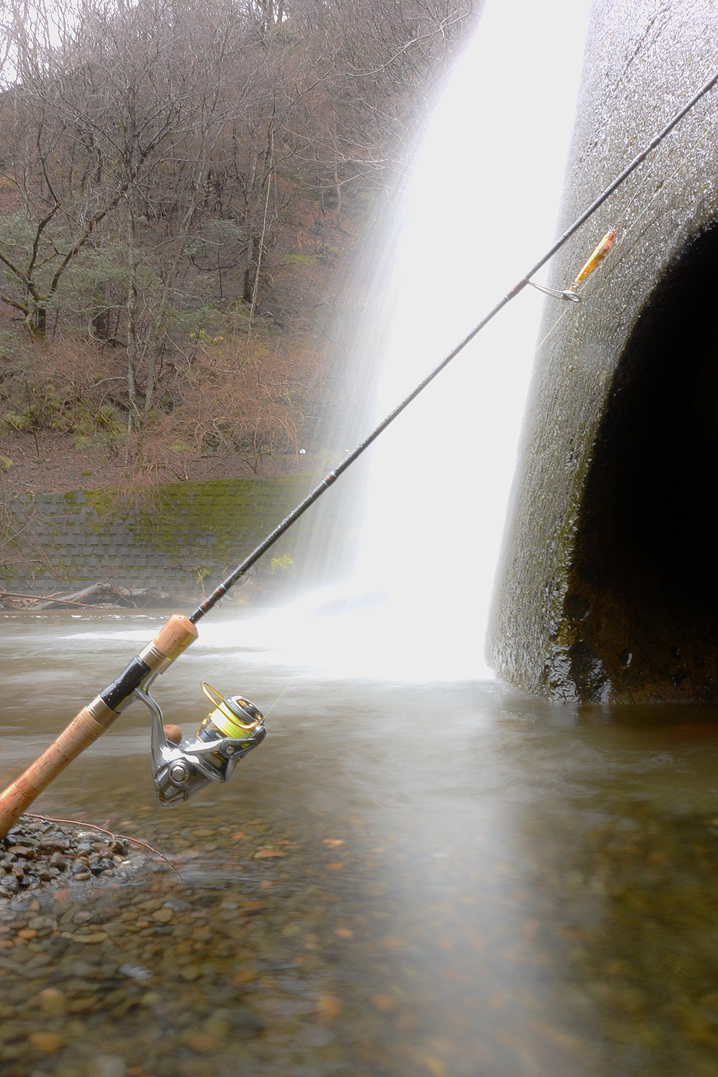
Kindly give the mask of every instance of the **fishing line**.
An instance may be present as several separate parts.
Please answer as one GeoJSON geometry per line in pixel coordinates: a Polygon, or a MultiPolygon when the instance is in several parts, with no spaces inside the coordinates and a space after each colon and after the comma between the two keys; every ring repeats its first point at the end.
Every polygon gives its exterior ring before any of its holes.
{"type": "MultiPolygon", "coordinates": [[[[630,224],[623,232],[615,245],[616,253],[616,258],[612,258],[612,263],[619,264],[625,256],[618,253],[627,239],[635,230],[655,201],[672,182],[679,173],[683,171],[687,163],[687,156],[681,155],[680,162],[668,176],[662,180],[653,194],[645,203],[640,211],[632,220],[630,224]]],[[[718,125],[718,116],[709,125],[691,147],[691,156],[694,156],[697,149],[714,131],[718,125]]],[[[639,189],[633,197],[629,204],[620,216],[616,228],[620,228],[622,221],[628,217],[630,209],[647,183],[653,178],[650,173],[643,179],[639,189]]],[[[600,290],[607,286],[608,281],[604,280],[601,284],[597,283],[593,294],[598,294],[600,290]]]]}
{"type": "Polygon", "coordinates": [[[271,713],[289,689],[293,686],[300,675],[296,674],[279,695],[274,702],[264,714],[265,719],[271,713]]]}
{"type": "MultiPolygon", "coordinates": [[[[664,190],[684,168],[686,164],[685,158],[682,158],[680,162],[673,171],[660,185],[655,191],[651,198],[648,200],[629,226],[624,232],[616,246],[618,247],[622,246],[627,238],[634,230],[656,200],[664,190]]],[[[718,125],[718,118],[716,118],[709,127],[697,141],[693,144],[692,151],[695,151],[715,129],[718,125]]]]}
{"type": "MultiPolygon", "coordinates": [[[[150,710],[153,780],[161,804],[180,803],[211,782],[223,784],[230,778],[238,761],[261,742],[267,733],[260,710],[242,696],[225,697],[207,686],[217,709],[202,721],[194,736],[177,743],[171,726],[164,728],[162,712],[149,690],[154,680],[199,637],[195,626],[229,590],[326,491],[501,310],[530,285],[532,279],[647,158],[718,81],[718,70],[688,101],[553,244],[532,268],[498,301],[459,344],[343,459],[277,527],[271,532],[189,616],[174,614],[120,675],[74,718],[57,739],[0,796],[0,837],[4,837],[12,825],[68,764],[107,730],[123,710],[137,698],[150,710]]],[[[574,281],[574,288],[607,252],[607,235],[574,281]]]]}
{"type": "MultiPolygon", "coordinates": [[[[638,184],[634,193],[628,201],[616,223],[616,229],[620,228],[624,220],[628,217],[633,206],[645,187],[652,180],[652,171],[647,171],[638,184]]],[[[694,143],[691,148],[692,155],[697,148],[715,128],[718,119],[707,120],[708,125],[694,143]]],[[[681,154],[681,163],[671,175],[668,180],[664,180],[662,186],[669,182],[681,168],[687,159],[687,154],[681,154]]],[[[653,200],[652,197],[648,204],[649,206],[653,200]]],[[[647,207],[644,207],[644,212],[647,207]]]]}
{"type": "MultiPolygon", "coordinates": [[[[620,249],[639,224],[654,202],[672,182],[677,174],[681,172],[688,162],[684,156],[676,167],[660,184],[654,193],[628,227],[620,234],[611,253],[611,272],[588,283],[581,294],[598,299],[608,286],[614,270],[626,256],[626,252],[620,254],[620,249]]],[[[641,181],[636,191],[618,218],[616,224],[616,232],[620,228],[623,221],[629,216],[630,210],[647,184],[656,175],[649,172],[641,181]]],[[[567,315],[571,313],[570,309],[564,309],[535,347],[536,356],[567,315]]],[[[691,147],[691,158],[696,150],[718,126],[718,117],[710,122],[708,126],[691,147]]],[[[552,289],[549,294],[563,295],[558,289],[552,289]]]]}
{"type": "Polygon", "coordinates": [[[499,301],[469,333],[374,429],[344,460],[319,483],[311,492],[210,595],[199,604],[188,619],[194,626],[226,595],[229,590],[326,491],[373,443],[377,438],[484,328],[498,313],[530,284],[532,278],[596,212],[673,130],[692,109],[718,82],[717,71],[671,119],[555,242],[539,260],[499,301]]]}

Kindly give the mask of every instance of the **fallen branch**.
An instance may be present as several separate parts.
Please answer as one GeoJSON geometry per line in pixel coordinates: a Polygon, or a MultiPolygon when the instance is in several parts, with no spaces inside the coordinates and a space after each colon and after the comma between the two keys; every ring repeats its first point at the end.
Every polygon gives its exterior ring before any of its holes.
{"type": "Polygon", "coordinates": [[[114,841],[118,838],[146,849],[166,862],[179,878],[183,881],[179,871],[167,856],[147,842],[122,834],[117,834],[101,826],[79,820],[51,817],[45,815],[30,813],[22,813],[26,818],[90,828],[107,835],[114,841]]]}
{"type": "Polygon", "coordinates": [[[46,599],[45,596],[38,596],[41,601],[47,601],[57,603],[61,602],[69,604],[81,604],[84,599],[87,599],[95,595],[103,595],[107,593],[110,597],[121,598],[127,597],[116,587],[107,580],[100,580],[78,591],[70,593],[64,596],[58,595],[55,597],[46,599]]]}
{"type": "MultiPolygon", "coordinates": [[[[12,598],[28,599],[37,602],[66,604],[86,609],[92,609],[96,608],[95,606],[70,600],[62,597],[52,598],[54,597],[27,594],[5,591],[0,591],[0,599],[7,597],[12,598]]],[[[45,608],[44,606],[38,608],[45,608]]]]}
{"type": "Polygon", "coordinates": [[[37,604],[32,608],[41,609],[64,606],[87,609],[110,608],[145,608],[157,603],[164,603],[171,597],[163,592],[154,592],[145,588],[120,588],[106,580],[89,585],[81,590],[68,594],[41,595],[0,590],[0,601],[5,598],[31,601],[37,604]],[[82,601],[96,597],[94,602],[82,601]]]}

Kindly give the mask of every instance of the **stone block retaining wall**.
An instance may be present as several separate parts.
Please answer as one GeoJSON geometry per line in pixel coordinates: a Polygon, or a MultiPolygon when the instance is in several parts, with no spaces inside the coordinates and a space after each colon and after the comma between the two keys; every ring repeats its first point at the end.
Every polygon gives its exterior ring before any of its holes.
{"type": "MultiPolygon", "coordinates": [[[[151,505],[120,508],[109,491],[75,491],[67,493],[33,493],[14,499],[10,507],[21,532],[4,554],[8,564],[0,567],[0,583],[5,590],[32,591],[39,594],[80,589],[83,585],[105,578],[119,586],[152,588],[180,595],[201,594],[203,578],[208,587],[214,586],[228,568],[239,562],[303,497],[312,483],[309,475],[281,475],[263,479],[235,479],[167,484],[159,488],[151,505]]],[[[272,559],[291,552],[295,538],[291,531],[267,557],[260,571],[269,575],[272,559]]]]}

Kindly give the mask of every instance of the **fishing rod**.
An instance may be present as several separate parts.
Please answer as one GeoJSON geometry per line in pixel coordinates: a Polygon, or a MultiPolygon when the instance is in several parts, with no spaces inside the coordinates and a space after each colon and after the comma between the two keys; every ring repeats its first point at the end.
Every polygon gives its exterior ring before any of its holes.
{"type": "Polygon", "coordinates": [[[260,743],[267,734],[263,716],[254,704],[240,696],[224,697],[204,681],[201,687],[214,708],[191,737],[183,740],[179,726],[164,725],[162,711],[150,693],[151,683],[199,637],[196,625],[250,569],[339,478],[502,309],[530,285],[562,300],[581,301],[575,290],[608,255],[616,235],[612,230],[604,236],[570,287],[564,291],[537,286],[531,279],[565,244],[718,82],[717,71],[649,142],[556,241],[531,269],[508,291],[457,346],[388,414],[351,453],[309,493],[299,505],[187,616],[175,613],[118,677],[85,707],[39,758],[0,795],[0,837],[4,837],[12,825],[65,767],[109,728],[119,715],[136,699],[144,703],[151,713],[151,748],[153,777],[160,804],[169,805],[180,803],[210,783],[226,783],[240,759],[260,743]]]}

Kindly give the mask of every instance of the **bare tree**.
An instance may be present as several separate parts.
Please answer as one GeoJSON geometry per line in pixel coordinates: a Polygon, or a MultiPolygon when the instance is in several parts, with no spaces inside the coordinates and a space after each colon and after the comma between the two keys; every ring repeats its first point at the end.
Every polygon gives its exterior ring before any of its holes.
{"type": "MultiPolygon", "coordinates": [[[[237,428],[254,432],[254,459],[261,459],[270,427],[291,441],[300,425],[297,400],[308,392],[302,365],[302,392],[290,391],[291,369],[285,348],[262,342],[283,325],[281,285],[293,269],[310,275],[343,228],[358,193],[393,185],[409,166],[417,117],[428,109],[448,61],[465,38],[475,13],[472,0],[133,0],[71,0],[60,7],[51,0],[0,0],[0,268],[0,303],[19,314],[30,339],[45,341],[53,332],[84,332],[96,349],[113,349],[116,360],[102,363],[102,383],[111,383],[111,404],[123,413],[125,430],[139,431],[156,421],[176,431],[183,424],[162,420],[162,408],[187,407],[193,416],[200,398],[221,410],[221,395],[197,393],[195,379],[211,367],[210,341],[218,341],[224,378],[231,367],[223,332],[205,328],[223,317],[231,332],[249,338],[261,327],[254,351],[237,346],[231,400],[249,400],[257,415],[244,415],[237,428]],[[312,220],[312,252],[305,254],[301,234],[312,220]],[[253,388],[245,364],[255,364],[253,388]]],[[[226,415],[201,435],[235,452],[250,436],[229,439],[226,415]]]]}

